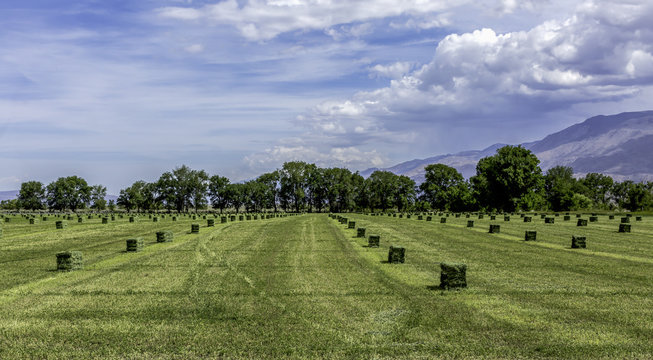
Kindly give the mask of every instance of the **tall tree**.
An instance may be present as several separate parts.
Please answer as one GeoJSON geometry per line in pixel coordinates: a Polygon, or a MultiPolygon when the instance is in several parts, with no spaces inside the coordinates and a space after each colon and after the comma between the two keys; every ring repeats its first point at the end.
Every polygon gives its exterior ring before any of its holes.
{"type": "Polygon", "coordinates": [[[414,203],[416,194],[416,188],[415,181],[406,176],[402,175],[397,177],[396,182],[396,187],[394,191],[394,204],[400,212],[408,210],[414,203]]]}
{"type": "Polygon", "coordinates": [[[385,211],[393,206],[395,192],[397,185],[397,177],[394,173],[387,171],[380,171],[380,170],[372,173],[367,180],[370,197],[370,204],[373,209],[379,209],[385,211]]]}
{"type": "Polygon", "coordinates": [[[44,186],[41,182],[35,181],[29,181],[21,184],[21,188],[18,197],[18,203],[21,208],[28,210],[39,210],[44,208],[44,204],[46,199],[46,190],[44,186]]]}
{"type": "Polygon", "coordinates": [[[119,196],[117,200],[117,204],[121,206],[129,212],[133,209],[137,209],[139,211],[143,209],[144,195],[143,191],[146,183],[143,181],[137,181],[129,187],[121,190],[119,196]]]}
{"type": "Polygon", "coordinates": [[[220,209],[221,214],[225,208],[229,206],[229,202],[225,195],[226,188],[229,183],[230,182],[228,178],[217,175],[215,175],[210,178],[208,187],[209,189],[209,195],[211,202],[212,207],[215,209],[220,209]]]}
{"type": "Polygon", "coordinates": [[[47,201],[49,208],[61,211],[68,209],[75,211],[86,206],[90,200],[90,191],[91,189],[84,179],[76,176],[70,176],[68,177],[62,177],[51,183],[47,187],[47,201]]]}
{"type": "Polygon", "coordinates": [[[476,170],[477,174],[470,179],[472,183],[480,205],[488,209],[496,209],[506,211],[515,211],[519,206],[527,210],[528,205],[534,203],[535,198],[539,196],[543,188],[543,179],[542,172],[539,166],[539,160],[531,151],[519,146],[505,146],[497,150],[495,155],[483,158],[477,164],[476,170]]]}
{"type": "Polygon", "coordinates": [[[277,210],[277,205],[279,194],[279,172],[275,170],[275,171],[268,173],[263,174],[257,178],[258,182],[264,185],[265,191],[263,209],[272,209],[276,214],[277,210]]]}
{"type": "Polygon", "coordinates": [[[564,211],[569,210],[575,205],[574,201],[575,187],[577,182],[573,175],[573,170],[571,167],[557,166],[549,169],[544,177],[544,188],[546,200],[553,211],[564,211]]]}
{"type": "Polygon", "coordinates": [[[595,206],[605,208],[609,205],[610,197],[609,193],[614,184],[613,179],[609,176],[597,173],[588,173],[580,182],[584,187],[584,193],[594,202],[595,206]]]}
{"type": "Polygon", "coordinates": [[[419,186],[422,193],[422,198],[430,203],[432,209],[449,210],[455,198],[460,192],[458,188],[460,184],[464,182],[464,178],[455,168],[442,164],[430,164],[425,167],[425,181],[419,186]]]}
{"type": "Polygon", "coordinates": [[[296,161],[284,163],[283,168],[279,170],[280,186],[280,192],[285,204],[292,204],[295,212],[300,212],[304,205],[306,197],[306,185],[308,172],[310,168],[306,162],[296,161]]]}
{"type": "Polygon", "coordinates": [[[93,185],[90,189],[90,199],[92,203],[91,208],[98,210],[105,210],[107,202],[105,198],[107,191],[106,187],[99,185],[93,185]]]}

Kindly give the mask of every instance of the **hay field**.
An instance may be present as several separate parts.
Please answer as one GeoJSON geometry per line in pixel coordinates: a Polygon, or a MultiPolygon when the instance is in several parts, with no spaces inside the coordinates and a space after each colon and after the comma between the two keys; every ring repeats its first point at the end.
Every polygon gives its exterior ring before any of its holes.
{"type": "Polygon", "coordinates": [[[144,215],[131,224],[126,216],[102,225],[100,217],[69,222],[63,230],[55,229],[55,217],[30,225],[27,219],[16,217],[0,226],[0,359],[29,358],[50,359],[125,358],[166,359],[221,358],[543,358],[653,358],[653,216],[631,222],[632,233],[618,233],[619,215],[612,221],[604,214],[586,227],[576,227],[576,217],[564,222],[561,216],[549,225],[537,215],[527,224],[515,214],[509,221],[450,216],[444,224],[436,214],[431,221],[383,216],[341,214],[371,235],[380,235],[380,247],[367,247],[367,238],[356,238],[357,232],[322,213],[279,218],[221,223],[209,228],[205,219],[180,216],[174,223],[169,215],[155,223],[144,215]],[[440,262],[467,264],[467,289],[439,291],[440,262]],[[82,250],[84,265],[82,271],[56,272],[56,252],[82,250]],[[389,246],[394,245],[406,248],[404,264],[387,264],[389,246]],[[126,239],[143,237],[143,251],[126,252],[126,239]],[[586,236],[588,249],[571,249],[571,235],[586,236]],[[157,242],[156,231],[173,231],[173,242],[157,242]],[[537,230],[536,241],[523,241],[526,230],[537,230]],[[500,224],[500,233],[488,234],[489,224],[500,224]],[[191,234],[192,223],[200,224],[200,234],[191,234]],[[467,228],[467,220],[474,220],[474,227],[467,228]]]}

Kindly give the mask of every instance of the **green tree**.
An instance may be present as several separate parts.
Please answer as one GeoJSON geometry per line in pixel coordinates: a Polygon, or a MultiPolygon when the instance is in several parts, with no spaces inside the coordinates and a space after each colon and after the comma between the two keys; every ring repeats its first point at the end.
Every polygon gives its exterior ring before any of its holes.
{"type": "Polygon", "coordinates": [[[19,210],[20,206],[18,199],[7,199],[9,200],[4,200],[0,201],[0,209],[5,210],[19,210]]]}
{"type": "Polygon", "coordinates": [[[256,181],[264,185],[264,202],[263,209],[272,209],[276,214],[277,210],[277,205],[279,194],[279,172],[275,170],[275,171],[268,173],[263,174],[258,177],[256,181]]]}
{"type": "Polygon", "coordinates": [[[240,183],[233,184],[228,184],[226,187],[224,192],[227,203],[238,213],[241,207],[245,204],[246,200],[245,193],[245,185],[240,183]]]}
{"type": "Polygon", "coordinates": [[[606,208],[609,205],[610,197],[609,193],[614,184],[613,179],[609,176],[597,173],[588,173],[580,182],[584,188],[584,194],[588,196],[594,203],[598,207],[606,208]]]}
{"type": "Polygon", "coordinates": [[[531,151],[519,146],[505,146],[497,150],[497,154],[481,159],[478,163],[476,169],[477,174],[470,179],[472,183],[480,206],[489,209],[496,209],[506,211],[515,211],[519,205],[527,206],[528,202],[521,201],[522,197],[527,196],[533,198],[533,193],[540,193],[544,187],[542,172],[539,166],[539,160],[531,151]]]}
{"type": "Polygon", "coordinates": [[[373,172],[367,180],[367,188],[369,189],[370,199],[370,205],[372,209],[380,209],[384,212],[392,206],[394,201],[394,197],[397,185],[397,175],[391,172],[378,170],[378,171],[373,172]]]}
{"type": "Polygon", "coordinates": [[[292,205],[295,212],[300,212],[304,205],[306,197],[307,175],[311,168],[307,163],[299,161],[285,162],[283,166],[279,171],[280,185],[280,195],[282,199],[282,203],[287,206],[292,205]]]}
{"type": "Polygon", "coordinates": [[[455,168],[442,164],[430,164],[425,167],[425,180],[419,187],[422,193],[421,198],[429,203],[432,209],[448,210],[452,207],[452,203],[457,200],[455,197],[460,195],[461,189],[459,186],[464,182],[464,178],[455,168]]]}
{"type": "Polygon", "coordinates": [[[90,194],[91,188],[84,179],[76,176],[71,176],[67,177],[62,177],[48,185],[46,189],[47,193],[46,197],[49,209],[62,211],[68,209],[72,210],[74,213],[77,209],[84,208],[90,201],[90,194]]]}
{"type": "Polygon", "coordinates": [[[107,200],[105,199],[107,190],[105,186],[99,185],[93,185],[90,190],[90,199],[92,203],[91,208],[100,211],[106,209],[107,200]]]}
{"type": "Polygon", "coordinates": [[[416,195],[416,188],[415,181],[406,176],[402,175],[396,177],[395,184],[395,188],[393,193],[394,201],[394,206],[400,211],[406,211],[411,208],[415,201],[416,195]]]}
{"type": "Polygon", "coordinates": [[[214,175],[209,179],[209,183],[208,187],[211,204],[214,209],[220,209],[221,214],[225,208],[229,206],[229,202],[225,195],[226,187],[230,182],[228,178],[218,175],[214,175]]]}
{"type": "Polygon", "coordinates": [[[571,167],[557,166],[548,170],[544,178],[544,190],[546,199],[550,207],[554,211],[564,211],[569,210],[574,206],[573,197],[575,193],[574,189],[576,186],[577,181],[573,176],[573,170],[571,167]]]}
{"type": "Polygon", "coordinates": [[[117,204],[121,206],[129,212],[133,209],[137,209],[139,211],[143,209],[144,197],[144,190],[146,183],[143,181],[137,181],[129,187],[121,190],[119,196],[117,200],[117,204]]]}
{"type": "Polygon", "coordinates": [[[44,186],[41,182],[35,181],[29,181],[21,184],[21,188],[17,199],[20,207],[27,210],[40,210],[44,208],[44,204],[46,199],[46,190],[44,186]]]}
{"type": "Polygon", "coordinates": [[[591,208],[592,204],[592,200],[588,197],[582,194],[578,193],[574,193],[572,197],[572,201],[571,210],[586,210],[591,208]]]}
{"type": "Polygon", "coordinates": [[[632,211],[642,211],[652,206],[651,202],[652,196],[650,187],[643,183],[630,183],[627,189],[626,195],[626,199],[623,205],[625,209],[632,211]]]}

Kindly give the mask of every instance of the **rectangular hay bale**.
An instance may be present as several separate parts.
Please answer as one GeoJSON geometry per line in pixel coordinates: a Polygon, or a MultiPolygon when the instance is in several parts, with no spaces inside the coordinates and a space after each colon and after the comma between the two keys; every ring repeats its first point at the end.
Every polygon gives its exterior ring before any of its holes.
{"type": "Polygon", "coordinates": [[[64,251],[56,254],[57,270],[62,271],[67,271],[78,270],[83,268],[82,251],[64,251]]]}
{"type": "Polygon", "coordinates": [[[131,252],[137,252],[142,251],[144,244],[143,238],[141,237],[137,237],[135,238],[127,239],[126,242],[126,251],[131,252]]]}
{"type": "Polygon", "coordinates": [[[394,246],[390,246],[388,256],[388,263],[404,263],[405,261],[405,248],[401,247],[394,246]]]}
{"type": "Polygon", "coordinates": [[[467,265],[460,263],[441,263],[440,288],[444,290],[459,288],[467,288],[466,275],[467,265]]]}

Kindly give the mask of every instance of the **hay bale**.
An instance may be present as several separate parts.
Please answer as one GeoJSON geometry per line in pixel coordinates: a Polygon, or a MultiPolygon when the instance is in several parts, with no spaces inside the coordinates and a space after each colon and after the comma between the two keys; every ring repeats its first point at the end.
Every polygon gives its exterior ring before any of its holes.
{"type": "Polygon", "coordinates": [[[630,233],[631,231],[631,226],[630,224],[622,223],[619,225],[619,229],[618,232],[621,233],[630,233]]]}
{"type": "Polygon", "coordinates": [[[474,227],[474,221],[472,220],[468,220],[467,223],[467,227],[469,228],[474,227]]]}
{"type": "Polygon", "coordinates": [[[235,215],[231,215],[230,217],[230,221],[232,222],[236,221],[236,217],[235,215]]]}
{"type": "Polygon", "coordinates": [[[195,223],[196,224],[191,224],[191,233],[199,233],[200,229],[200,225],[195,223]]]}
{"type": "Polygon", "coordinates": [[[156,238],[157,242],[161,243],[162,242],[172,242],[173,240],[173,232],[168,230],[164,231],[160,231],[156,232],[156,238]]]}
{"type": "Polygon", "coordinates": [[[108,224],[108,219],[107,217],[103,217],[101,222],[103,223],[101,224],[108,224]]]}
{"type": "Polygon", "coordinates": [[[524,216],[523,218],[523,222],[532,222],[532,217],[530,216],[524,216]]]}
{"type": "Polygon", "coordinates": [[[496,216],[495,215],[491,215],[490,218],[491,222],[492,221],[496,220],[496,216]]]}
{"type": "Polygon", "coordinates": [[[609,220],[614,220],[615,218],[615,216],[613,215],[609,215],[609,220]]]}
{"type": "Polygon", "coordinates": [[[621,219],[621,223],[625,224],[630,223],[630,217],[622,217],[621,219]]]}
{"type": "Polygon", "coordinates": [[[390,246],[388,256],[388,263],[404,263],[405,261],[405,248],[401,247],[394,246],[390,246]]]}
{"type": "Polygon", "coordinates": [[[244,220],[244,216],[243,215],[239,215],[238,219],[239,221],[243,221],[244,220]]]}
{"type": "Polygon", "coordinates": [[[153,223],[154,222],[158,222],[159,220],[159,218],[155,216],[155,217],[152,218],[153,223]]]}
{"type": "Polygon", "coordinates": [[[357,237],[361,238],[365,238],[366,228],[359,227],[357,230],[357,237]]]}
{"type": "Polygon", "coordinates": [[[417,221],[418,220],[423,220],[423,216],[422,215],[418,215],[417,221]]]}
{"type": "Polygon", "coordinates": [[[127,239],[126,242],[126,251],[129,252],[138,252],[142,251],[144,243],[143,238],[141,237],[137,237],[135,238],[127,239]]]}
{"type": "Polygon", "coordinates": [[[541,214],[540,217],[542,219],[546,219],[546,214],[541,214]]]}
{"type": "Polygon", "coordinates": [[[129,222],[132,223],[136,222],[135,221],[135,217],[131,216],[129,218],[129,222]]]}
{"type": "Polygon", "coordinates": [[[490,224],[489,229],[489,233],[500,233],[500,225],[496,224],[490,224]]]}
{"type": "Polygon", "coordinates": [[[467,265],[460,263],[441,263],[440,288],[444,290],[459,288],[467,288],[466,275],[467,265]]]}
{"type": "Polygon", "coordinates": [[[636,221],[642,221],[643,217],[642,219],[642,216],[636,216],[636,221]]]}
{"type": "Polygon", "coordinates": [[[42,221],[48,221],[48,217],[47,216],[43,216],[42,219],[42,221]]]}
{"type": "Polygon", "coordinates": [[[598,216],[590,216],[589,218],[589,222],[598,222],[598,216]]]}
{"type": "Polygon", "coordinates": [[[586,237],[584,236],[572,236],[572,239],[571,248],[577,249],[575,248],[586,248],[586,237]]]}
{"type": "Polygon", "coordinates": [[[62,271],[67,271],[78,270],[83,268],[82,251],[64,251],[56,254],[57,270],[62,271]]]}
{"type": "Polygon", "coordinates": [[[246,221],[247,219],[248,221],[252,219],[251,215],[247,215],[246,217],[246,221]]]}
{"type": "Polygon", "coordinates": [[[580,218],[581,216],[581,214],[576,214],[576,218],[580,218]]]}
{"type": "Polygon", "coordinates": [[[368,247],[379,247],[380,245],[380,236],[378,235],[370,235],[368,238],[368,247]]]}
{"type": "Polygon", "coordinates": [[[6,218],[5,216],[4,221],[7,223],[11,222],[11,218],[7,217],[6,218]]]}
{"type": "Polygon", "coordinates": [[[526,231],[525,232],[525,241],[535,241],[537,236],[537,232],[536,231],[528,230],[526,231]]]}
{"type": "Polygon", "coordinates": [[[553,217],[545,217],[544,220],[545,220],[545,224],[554,224],[555,220],[555,218],[553,217]]]}
{"type": "Polygon", "coordinates": [[[79,223],[83,223],[83,218],[82,217],[78,217],[77,222],[79,223]]]}
{"type": "Polygon", "coordinates": [[[175,216],[173,216],[172,219],[173,222],[176,222],[177,221],[177,217],[175,216]]]}
{"type": "Polygon", "coordinates": [[[355,229],[356,225],[355,227],[356,224],[355,221],[349,221],[348,224],[348,229],[355,229]]]}
{"type": "Polygon", "coordinates": [[[62,220],[60,221],[56,221],[56,224],[55,222],[56,229],[63,229],[67,227],[67,222],[62,220]]]}
{"type": "Polygon", "coordinates": [[[563,218],[563,221],[570,221],[571,217],[569,215],[565,215],[563,218]]]}
{"type": "Polygon", "coordinates": [[[578,219],[577,222],[577,226],[579,227],[583,226],[587,226],[588,222],[587,219],[578,219]]]}
{"type": "Polygon", "coordinates": [[[505,217],[504,215],[504,220],[505,222],[509,222],[511,218],[511,217],[506,215],[505,217]]]}
{"type": "Polygon", "coordinates": [[[34,218],[30,218],[29,220],[29,224],[32,225],[36,224],[35,223],[35,219],[34,218]]]}
{"type": "Polygon", "coordinates": [[[483,219],[484,217],[484,215],[483,214],[479,214],[478,217],[478,219],[483,219]]]}
{"type": "Polygon", "coordinates": [[[215,220],[213,219],[207,219],[207,227],[214,227],[215,225],[215,220]]]}
{"type": "Polygon", "coordinates": [[[227,218],[226,216],[222,216],[221,219],[221,223],[225,223],[227,222],[227,218]]]}
{"type": "Polygon", "coordinates": [[[426,221],[430,222],[431,220],[432,222],[432,216],[427,216],[426,219],[426,221]]]}
{"type": "Polygon", "coordinates": [[[442,217],[440,220],[440,224],[441,222],[442,224],[446,223],[447,219],[446,217],[442,217]]]}

